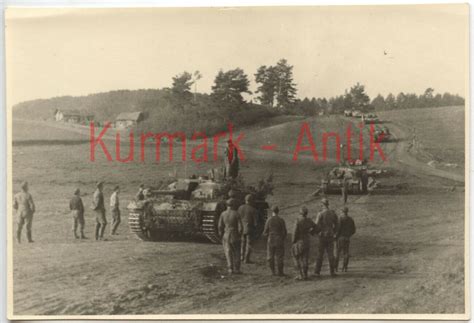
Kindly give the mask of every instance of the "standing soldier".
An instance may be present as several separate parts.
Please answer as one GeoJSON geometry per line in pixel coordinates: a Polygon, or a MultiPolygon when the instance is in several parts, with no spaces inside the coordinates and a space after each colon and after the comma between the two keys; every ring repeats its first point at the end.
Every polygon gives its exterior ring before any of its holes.
{"type": "Polygon", "coordinates": [[[229,274],[241,274],[240,267],[241,236],[242,228],[242,223],[237,210],[238,205],[237,200],[231,198],[226,201],[227,206],[227,210],[222,213],[219,220],[218,229],[219,233],[222,237],[223,247],[227,262],[229,274]]]}
{"type": "Polygon", "coordinates": [[[316,220],[316,224],[320,230],[319,239],[317,258],[316,260],[315,275],[319,276],[321,270],[323,259],[324,252],[327,252],[328,258],[331,276],[335,276],[335,272],[334,245],[334,240],[335,236],[338,231],[338,218],[335,212],[329,209],[329,202],[326,198],[322,198],[321,202],[323,209],[317,216],[316,220]]]}
{"type": "Polygon", "coordinates": [[[110,199],[110,203],[112,218],[111,235],[115,235],[119,224],[120,224],[121,220],[119,205],[119,197],[118,195],[120,190],[119,186],[115,186],[115,187],[110,199]]]}
{"type": "Polygon", "coordinates": [[[362,193],[363,191],[364,195],[368,190],[368,183],[369,179],[368,174],[366,169],[364,168],[361,173],[362,193]]]}
{"type": "Polygon", "coordinates": [[[74,195],[71,199],[69,204],[71,212],[73,219],[73,225],[72,230],[76,239],[86,239],[84,232],[85,219],[84,218],[84,209],[83,202],[80,196],[80,189],[78,188],[74,191],[74,195]],[[79,225],[80,237],[77,234],[77,228],[79,225]]]}
{"type": "Polygon", "coordinates": [[[335,261],[335,266],[336,272],[338,269],[339,259],[342,253],[343,259],[343,264],[342,271],[347,272],[350,254],[349,253],[350,238],[356,231],[354,220],[348,215],[348,208],[344,206],[343,211],[343,215],[339,219],[339,227],[337,235],[337,255],[335,261]]]}
{"type": "Polygon", "coordinates": [[[136,200],[140,201],[145,199],[144,191],[145,185],[143,184],[142,183],[139,187],[139,189],[135,197],[136,200]]]}
{"type": "Polygon", "coordinates": [[[27,238],[30,243],[34,242],[32,239],[32,225],[33,215],[35,212],[35,205],[33,199],[31,195],[28,191],[28,182],[24,181],[21,185],[21,191],[14,196],[14,200],[13,207],[17,212],[18,220],[17,235],[17,239],[18,243],[21,243],[21,234],[23,227],[26,223],[27,238]]]}
{"type": "Polygon", "coordinates": [[[231,140],[227,140],[228,145],[225,151],[225,167],[226,175],[225,173],[226,178],[229,177],[233,179],[237,178],[239,170],[239,163],[238,152],[231,140]]]}
{"type": "Polygon", "coordinates": [[[256,231],[258,214],[257,209],[252,206],[253,202],[253,196],[249,193],[245,198],[245,204],[241,205],[238,210],[239,215],[241,219],[243,227],[242,236],[241,260],[246,263],[251,263],[250,258],[251,253],[252,249],[253,239],[256,231]]]}
{"type": "Polygon", "coordinates": [[[292,242],[292,254],[294,258],[295,266],[297,267],[298,273],[297,280],[306,280],[308,277],[308,265],[310,245],[310,234],[314,234],[317,233],[317,227],[315,223],[311,219],[307,218],[308,210],[306,206],[301,206],[300,213],[301,217],[297,219],[297,221],[294,228],[292,242]]]}
{"type": "Polygon", "coordinates": [[[96,215],[96,225],[95,236],[96,240],[103,239],[104,234],[107,223],[105,212],[105,208],[103,192],[102,193],[103,187],[103,182],[97,182],[97,188],[93,195],[92,207],[91,208],[95,211],[96,215]]]}
{"type": "Polygon", "coordinates": [[[341,188],[342,200],[345,205],[347,203],[349,186],[348,179],[345,175],[343,178],[343,183],[341,188]]]}
{"type": "Polygon", "coordinates": [[[275,257],[276,259],[278,272],[278,276],[285,276],[283,271],[284,267],[284,243],[287,235],[287,231],[285,222],[279,215],[279,209],[277,205],[272,208],[272,216],[266,222],[263,234],[264,236],[268,237],[267,242],[267,259],[268,263],[273,275],[277,274],[276,273],[275,268],[275,257]]]}

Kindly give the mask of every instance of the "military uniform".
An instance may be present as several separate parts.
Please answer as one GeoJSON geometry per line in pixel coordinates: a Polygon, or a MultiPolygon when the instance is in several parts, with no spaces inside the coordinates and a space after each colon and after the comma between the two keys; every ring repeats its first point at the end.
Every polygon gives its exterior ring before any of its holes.
{"type": "Polygon", "coordinates": [[[318,232],[317,227],[315,223],[311,219],[301,216],[303,217],[298,218],[294,228],[292,242],[292,253],[294,260],[295,265],[298,271],[300,279],[307,279],[310,245],[310,235],[318,232]]]}
{"type": "Polygon", "coordinates": [[[80,237],[77,235],[77,229],[79,225],[80,236],[81,239],[85,239],[84,232],[85,221],[84,216],[84,208],[82,200],[80,196],[79,195],[75,195],[70,201],[69,205],[70,207],[71,213],[73,220],[73,225],[72,229],[74,234],[74,236],[76,239],[80,237]]]}
{"type": "Polygon", "coordinates": [[[273,274],[275,274],[275,259],[277,264],[278,274],[280,276],[284,275],[283,271],[284,265],[284,253],[285,245],[284,245],[287,234],[287,231],[285,222],[282,218],[277,215],[272,215],[266,222],[263,234],[264,236],[268,237],[267,242],[267,260],[270,268],[273,274]]]}
{"type": "Polygon", "coordinates": [[[97,188],[93,195],[92,208],[96,215],[96,225],[95,236],[96,240],[102,239],[104,235],[105,229],[107,222],[105,214],[105,210],[104,199],[103,193],[98,189],[97,188]]]}
{"type": "Polygon", "coordinates": [[[219,233],[222,237],[222,241],[227,263],[229,273],[240,273],[240,265],[241,259],[240,255],[241,249],[241,241],[242,223],[240,219],[239,215],[237,211],[229,208],[222,213],[219,220],[218,229],[219,233]]]}
{"type": "Polygon", "coordinates": [[[329,263],[331,275],[334,275],[335,270],[334,247],[334,238],[337,232],[338,228],[338,217],[334,211],[325,206],[325,209],[318,214],[316,220],[316,224],[320,230],[319,239],[317,258],[316,261],[315,274],[319,275],[321,270],[323,259],[324,252],[326,252],[328,256],[329,263]]]}
{"type": "Polygon", "coordinates": [[[336,271],[338,268],[339,260],[342,254],[343,260],[343,264],[342,271],[347,271],[350,256],[349,253],[350,238],[356,231],[356,229],[354,221],[351,217],[345,214],[339,218],[339,227],[337,235],[337,253],[335,261],[335,265],[336,271]]]}
{"type": "Polygon", "coordinates": [[[18,222],[17,233],[17,241],[21,243],[21,234],[23,227],[26,222],[26,228],[27,238],[29,242],[33,242],[32,237],[32,227],[33,215],[35,211],[35,205],[32,197],[30,193],[24,190],[18,193],[14,196],[14,200],[13,207],[17,212],[18,222]]]}
{"type": "Polygon", "coordinates": [[[242,234],[241,259],[247,263],[250,262],[250,258],[254,236],[256,232],[258,214],[257,210],[249,204],[244,204],[239,207],[238,212],[242,222],[243,227],[242,234]]]}
{"type": "Polygon", "coordinates": [[[121,221],[121,217],[119,205],[119,201],[118,192],[116,191],[114,192],[113,192],[110,199],[110,203],[112,218],[111,233],[112,235],[116,234],[116,231],[121,221]]]}
{"type": "Polygon", "coordinates": [[[346,178],[343,179],[343,184],[341,190],[342,196],[342,200],[344,204],[347,203],[348,195],[348,179],[346,178]]]}
{"type": "Polygon", "coordinates": [[[237,149],[233,146],[227,146],[225,150],[225,169],[226,173],[225,175],[233,179],[237,178],[239,170],[239,162],[238,153],[237,149]]]}

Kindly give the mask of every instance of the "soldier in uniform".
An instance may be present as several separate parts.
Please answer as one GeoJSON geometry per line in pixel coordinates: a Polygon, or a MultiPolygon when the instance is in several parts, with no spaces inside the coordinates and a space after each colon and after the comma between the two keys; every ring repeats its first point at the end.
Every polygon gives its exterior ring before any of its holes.
{"type": "Polygon", "coordinates": [[[368,174],[366,169],[363,169],[361,172],[361,177],[362,189],[363,193],[367,193],[368,189],[368,183],[369,179],[368,174]]]}
{"type": "Polygon", "coordinates": [[[225,172],[226,172],[225,176],[233,179],[237,178],[239,170],[239,163],[238,152],[231,140],[227,140],[228,145],[225,150],[225,172]]]}
{"type": "Polygon", "coordinates": [[[83,202],[80,196],[80,189],[78,188],[74,191],[74,195],[71,199],[69,204],[73,221],[73,226],[72,228],[75,239],[86,239],[84,232],[85,221],[84,216],[84,209],[83,202]],[[80,236],[77,235],[77,229],[79,225],[80,236]]]}
{"type": "Polygon", "coordinates": [[[347,177],[344,177],[343,179],[343,183],[341,188],[342,200],[345,205],[347,203],[348,195],[349,185],[347,177]]]}
{"type": "Polygon", "coordinates": [[[350,239],[353,234],[355,234],[356,230],[355,224],[353,219],[348,215],[348,208],[344,206],[343,210],[343,215],[339,219],[339,228],[337,234],[337,253],[335,261],[335,266],[336,272],[338,269],[339,260],[342,254],[343,260],[343,264],[342,271],[347,272],[349,260],[349,251],[350,239]]]}
{"type": "Polygon", "coordinates": [[[33,215],[35,212],[35,205],[33,199],[31,195],[28,191],[28,182],[23,182],[21,185],[21,192],[17,193],[14,197],[13,207],[17,212],[18,219],[17,236],[17,241],[21,244],[21,234],[23,227],[26,222],[26,229],[28,242],[33,243],[32,236],[32,225],[33,215]]]}
{"type": "Polygon", "coordinates": [[[136,200],[140,201],[145,199],[144,191],[145,185],[143,184],[142,183],[139,187],[139,189],[135,197],[136,200]]]}
{"type": "Polygon", "coordinates": [[[119,186],[116,186],[111,196],[110,201],[111,212],[112,216],[111,235],[115,235],[116,233],[117,228],[121,221],[121,217],[119,205],[119,197],[118,195],[120,190],[119,186]]]}
{"type": "Polygon", "coordinates": [[[279,215],[279,209],[277,205],[272,208],[272,216],[267,220],[265,225],[263,234],[267,239],[267,259],[268,263],[273,275],[284,276],[284,251],[285,245],[284,245],[287,234],[287,231],[285,222],[279,215]],[[275,267],[275,257],[277,264],[277,272],[276,274],[275,267]]]}
{"type": "Polygon", "coordinates": [[[235,199],[231,198],[226,201],[227,206],[227,210],[222,213],[219,219],[218,228],[219,233],[222,237],[223,247],[227,262],[229,274],[241,274],[240,267],[240,263],[241,259],[240,255],[241,247],[241,241],[242,223],[239,215],[237,211],[238,203],[235,199]]]}
{"type": "Polygon", "coordinates": [[[257,209],[252,205],[253,201],[253,196],[249,193],[245,198],[245,204],[241,205],[238,210],[239,215],[241,219],[243,227],[242,236],[241,260],[246,263],[251,263],[250,258],[254,236],[256,231],[258,214],[257,209]]]}
{"type": "Polygon", "coordinates": [[[308,211],[307,206],[301,206],[300,213],[301,217],[298,218],[294,228],[292,240],[292,254],[294,259],[295,265],[298,271],[298,276],[295,278],[298,280],[306,280],[308,277],[308,265],[310,245],[310,234],[316,234],[318,231],[316,224],[312,220],[307,217],[308,211]]]}
{"type": "Polygon", "coordinates": [[[103,239],[104,234],[107,223],[105,212],[105,208],[103,192],[102,193],[103,187],[103,182],[97,182],[97,188],[93,195],[92,207],[91,208],[95,211],[96,215],[96,225],[95,236],[96,240],[103,239]]]}
{"type": "Polygon", "coordinates": [[[331,276],[335,276],[335,272],[334,245],[334,240],[335,236],[338,231],[338,218],[336,214],[333,210],[329,209],[329,202],[326,198],[322,198],[321,202],[323,210],[319,212],[315,221],[320,231],[319,236],[318,252],[317,255],[315,271],[315,275],[319,276],[321,270],[323,259],[324,252],[327,252],[328,258],[331,276]]]}

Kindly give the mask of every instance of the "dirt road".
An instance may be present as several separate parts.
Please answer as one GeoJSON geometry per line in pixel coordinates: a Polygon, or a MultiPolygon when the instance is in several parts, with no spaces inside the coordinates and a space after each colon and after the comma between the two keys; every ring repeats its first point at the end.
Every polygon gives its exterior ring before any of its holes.
{"type": "MultiPolygon", "coordinates": [[[[311,277],[309,282],[295,282],[288,240],[285,260],[288,277],[276,278],[270,275],[266,265],[264,241],[259,241],[252,256],[256,264],[243,265],[244,275],[228,277],[221,245],[193,242],[170,242],[150,243],[139,241],[129,233],[125,221],[119,228],[119,235],[103,242],[73,240],[70,228],[71,223],[67,210],[68,200],[75,186],[84,187],[86,208],[90,203],[90,194],[97,179],[107,179],[106,197],[115,183],[122,186],[122,209],[132,197],[139,183],[166,176],[174,169],[175,165],[146,163],[120,164],[99,160],[91,167],[86,167],[89,145],[14,146],[14,185],[28,177],[38,210],[34,222],[34,244],[13,244],[14,314],[196,314],[202,313],[255,314],[305,313],[310,314],[358,313],[460,313],[464,311],[464,186],[450,178],[435,176],[424,166],[407,163],[402,141],[385,144],[390,159],[377,165],[389,169],[391,176],[379,179],[386,189],[366,196],[349,196],[349,209],[357,224],[357,232],[351,243],[352,253],[350,272],[330,278],[326,259],[321,278],[311,277]]],[[[327,170],[331,167],[330,163],[314,163],[309,155],[294,163],[288,151],[256,153],[258,142],[249,142],[248,160],[242,166],[243,177],[255,180],[273,171],[276,187],[269,203],[286,207],[282,213],[290,232],[293,227],[299,205],[306,203],[313,218],[319,209],[318,198],[310,196],[327,170]]],[[[278,125],[277,131],[270,125],[252,128],[248,134],[251,138],[267,138],[262,144],[274,143],[282,147],[290,147],[285,136],[277,137],[275,133],[292,134],[299,124],[294,121],[278,125]]],[[[323,129],[341,122],[331,117],[324,120],[309,120],[323,129]]],[[[86,213],[86,234],[92,238],[94,222],[92,214],[86,213]]],[[[339,196],[329,196],[331,207],[339,210],[342,204],[339,196]]],[[[204,165],[188,165],[190,172],[202,170],[204,165]]],[[[315,240],[310,261],[314,264],[315,240]]],[[[395,129],[397,136],[403,136],[403,129],[395,129]]]]}

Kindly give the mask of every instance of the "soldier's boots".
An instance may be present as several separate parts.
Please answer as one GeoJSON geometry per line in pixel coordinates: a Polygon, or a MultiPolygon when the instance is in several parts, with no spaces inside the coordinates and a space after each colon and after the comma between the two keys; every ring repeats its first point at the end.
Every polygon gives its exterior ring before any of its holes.
{"type": "Polygon", "coordinates": [[[33,243],[35,241],[32,240],[32,236],[31,232],[27,232],[27,238],[29,243],[33,243]]]}
{"type": "Polygon", "coordinates": [[[283,264],[278,264],[278,276],[285,276],[284,272],[283,271],[283,264]]]}
{"type": "Polygon", "coordinates": [[[87,237],[83,234],[85,233],[81,232],[80,237],[80,239],[87,239],[87,237]]]}
{"type": "Polygon", "coordinates": [[[21,243],[21,232],[17,232],[17,234],[16,238],[18,243],[21,243]]]}
{"type": "Polygon", "coordinates": [[[274,263],[274,261],[270,260],[269,259],[268,263],[270,270],[271,268],[272,275],[276,275],[274,263]]]}

